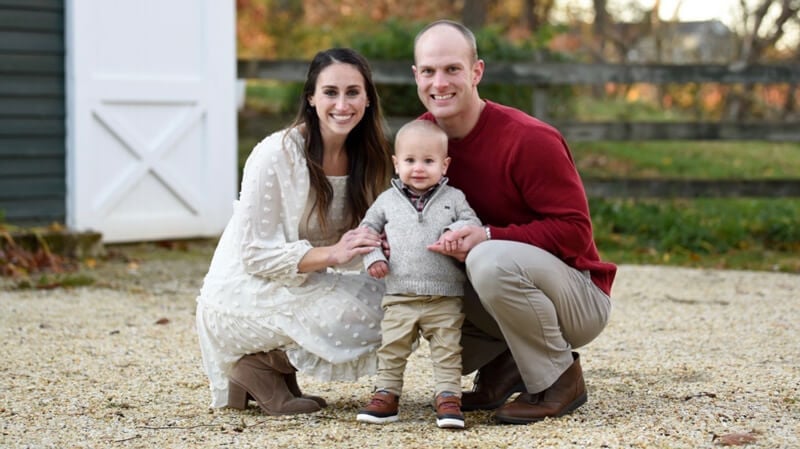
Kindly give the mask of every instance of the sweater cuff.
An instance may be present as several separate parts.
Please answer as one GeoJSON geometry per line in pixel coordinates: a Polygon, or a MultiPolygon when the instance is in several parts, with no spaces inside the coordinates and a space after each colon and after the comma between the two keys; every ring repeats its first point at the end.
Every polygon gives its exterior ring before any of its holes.
{"type": "Polygon", "coordinates": [[[378,261],[387,261],[383,254],[382,249],[378,248],[363,256],[363,262],[365,271],[374,263],[378,261]]]}

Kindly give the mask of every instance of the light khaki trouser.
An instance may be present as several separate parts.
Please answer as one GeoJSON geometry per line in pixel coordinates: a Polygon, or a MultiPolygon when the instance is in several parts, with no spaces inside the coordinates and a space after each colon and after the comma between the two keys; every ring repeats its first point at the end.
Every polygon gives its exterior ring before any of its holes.
{"type": "Polygon", "coordinates": [[[611,307],[610,298],[592,282],[588,275],[569,266],[545,250],[519,242],[495,240],[481,243],[470,251],[466,260],[466,267],[469,280],[464,299],[465,322],[462,329],[463,373],[467,374],[483,366],[508,348],[512,353],[528,392],[536,393],[550,387],[573,362],[572,350],[587,344],[600,334],[609,319],[611,307]]]}
{"type": "Polygon", "coordinates": [[[378,351],[378,367],[376,390],[383,389],[398,395],[402,393],[404,371],[409,357],[420,334],[429,342],[435,382],[435,395],[445,391],[461,394],[461,327],[464,322],[461,297],[431,296],[402,296],[386,295],[383,299],[384,316],[381,323],[382,337],[382,344],[378,351]]]}

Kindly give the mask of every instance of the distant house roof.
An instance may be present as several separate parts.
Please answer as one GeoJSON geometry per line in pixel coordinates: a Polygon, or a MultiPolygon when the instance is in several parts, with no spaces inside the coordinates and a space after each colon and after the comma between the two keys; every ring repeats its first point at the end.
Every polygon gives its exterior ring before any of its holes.
{"type": "Polygon", "coordinates": [[[626,56],[629,62],[658,62],[679,64],[700,63],[724,63],[732,61],[735,57],[736,49],[735,35],[727,26],[717,19],[703,21],[663,22],[657,35],[650,34],[642,37],[630,48],[626,56]]]}
{"type": "MultiPolygon", "coordinates": [[[[609,62],[662,63],[688,64],[693,63],[729,63],[736,57],[736,35],[721,21],[715,19],[705,21],[661,22],[658,29],[658,35],[654,35],[652,24],[648,22],[618,22],[609,27],[608,34],[618,45],[605,45],[604,56],[609,62]]],[[[571,26],[569,32],[558,34],[547,44],[551,51],[568,53],[578,57],[588,52],[586,29],[592,25],[584,23],[571,26]]],[[[598,37],[594,36],[590,38],[598,41],[598,37]]]]}

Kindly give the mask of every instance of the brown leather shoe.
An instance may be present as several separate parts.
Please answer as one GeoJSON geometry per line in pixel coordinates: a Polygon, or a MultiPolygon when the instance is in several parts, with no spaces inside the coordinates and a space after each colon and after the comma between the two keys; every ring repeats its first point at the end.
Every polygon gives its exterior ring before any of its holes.
{"type": "Polygon", "coordinates": [[[511,395],[517,392],[525,392],[525,387],[510,351],[507,350],[479,369],[475,377],[472,391],[462,393],[462,401],[461,410],[465,411],[482,410],[493,410],[504,404],[511,395]]]}
{"type": "Polygon", "coordinates": [[[580,364],[579,355],[573,352],[574,362],[556,381],[553,385],[540,393],[532,394],[521,394],[512,402],[498,409],[495,416],[500,423],[525,424],[542,420],[549,417],[560,417],[575,410],[587,401],[587,394],[580,364]]]}
{"type": "Polygon", "coordinates": [[[229,384],[228,407],[245,410],[249,398],[255,399],[262,411],[269,415],[286,415],[316,412],[320,410],[320,405],[311,399],[297,398],[288,389],[284,375],[294,372],[295,370],[283,351],[275,350],[265,353],[263,352],[244,356],[235,364],[229,376],[229,384]]]}

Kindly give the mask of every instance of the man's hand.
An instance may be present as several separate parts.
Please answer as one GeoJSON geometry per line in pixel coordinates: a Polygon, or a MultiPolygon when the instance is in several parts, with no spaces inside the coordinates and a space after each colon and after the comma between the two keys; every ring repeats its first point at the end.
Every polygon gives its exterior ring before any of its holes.
{"type": "Polygon", "coordinates": [[[367,271],[373,278],[380,279],[386,276],[389,272],[389,268],[387,262],[380,260],[373,263],[369,266],[367,271]]]}
{"type": "Polygon", "coordinates": [[[455,231],[447,231],[433,244],[428,246],[427,249],[452,257],[462,262],[465,260],[467,255],[472,248],[483,241],[487,240],[486,232],[483,227],[470,225],[461,228],[455,231]]]}

